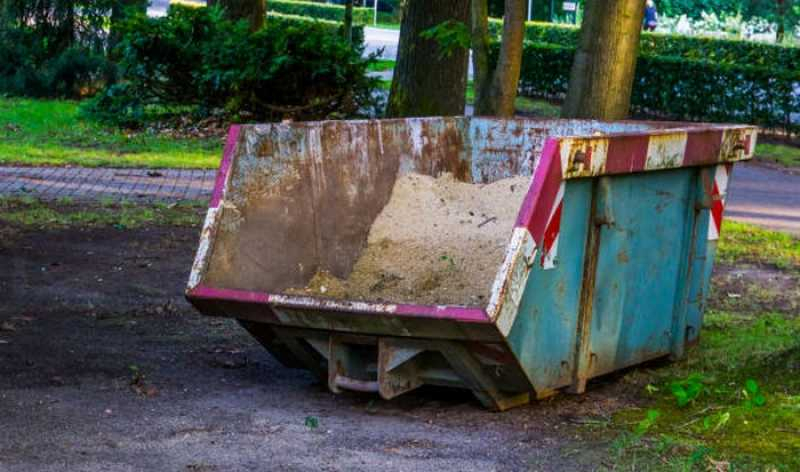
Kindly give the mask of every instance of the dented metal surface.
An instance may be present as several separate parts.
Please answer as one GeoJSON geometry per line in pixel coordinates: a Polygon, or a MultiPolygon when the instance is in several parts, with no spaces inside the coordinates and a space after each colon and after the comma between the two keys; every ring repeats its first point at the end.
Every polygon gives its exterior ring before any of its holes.
{"type": "Polygon", "coordinates": [[[589,378],[655,357],[682,354],[685,343],[696,339],[724,208],[725,191],[733,163],[751,158],[755,145],[756,129],[745,126],[567,120],[508,120],[456,117],[276,124],[232,127],[187,287],[187,298],[205,314],[235,317],[287,366],[308,368],[326,377],[332,391],[370,391],[389,399],[428,383],[471,389],[488,408],[505,409],[568,387],[581,392],[589,378]],[[484,306],[425,305],[412,299],[359,301],[286,294],[285,288],[305,285],[319,269],[345,278],[363,249],[372,223],[389,200],[396,178],[409,172],[438,176],[447,171],[463,182],[481,184],[516,175],[531,175],[531,183],[484,306]]]}

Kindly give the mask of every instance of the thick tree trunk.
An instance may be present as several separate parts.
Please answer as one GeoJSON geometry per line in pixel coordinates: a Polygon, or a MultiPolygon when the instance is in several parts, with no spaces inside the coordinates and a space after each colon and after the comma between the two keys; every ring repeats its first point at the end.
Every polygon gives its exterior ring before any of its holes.
{"type": "Polygon", "coordinates": [[[397,62],[394,73],[387,111],[387,116],[396,117],[446,115],[460,115],[464,113],[468,56],[467,48],[459,48],[448,55],[443,55],[437,41],[430,39],[423,39],[419,34],[448,20],[452,20],[468,24],[469,20],[469,0],[408,0],[402,20],[397,62]]]}
{"type": "Polygon", "coordinates": [[[343,34],[345,38],[348,43],[352,43],[352,33],[353,11],[353,0],[345,0],[345,12],[344,19],[343,34]]]}
{"type": "Polygon", "coordinates": [[[488,33],[488,0],[472,0],[471,7],[471,39],[474,97],[474,115],[493,115],[489,98],[489,92],[491,81],[489,58],[489,49],[490,43],[488,33]]]}
{"type": "Polygon", "coordinates": [[[220,5],[223,9],[227,18],[234,21],[245,20],[249,23],[251,31],[255,31],[263,27],[266,19],[266,0],[207,0],[207,6],[220,5]]]}
{"type": "Polygon", "coordinates": [[[574,58],[567,95],[562,111],[562,116],[574,118],[591,118],[615,120],[624,119],[628,116],[645,3],[644,0],[587,0],[579,45],[574,58]]]}

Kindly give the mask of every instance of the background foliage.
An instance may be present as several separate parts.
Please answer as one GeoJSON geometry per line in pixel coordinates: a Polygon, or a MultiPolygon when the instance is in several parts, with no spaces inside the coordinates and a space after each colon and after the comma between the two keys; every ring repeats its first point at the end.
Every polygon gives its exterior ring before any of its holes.
{"type": "MultiPolygon", "coordinates": [[[[345,7],[340,5],[290,0],[269,0],[268,5],[269,11],[279,13],[305,16],[314,18],[331,20],[341,22],[344,20],[345,7]]],[[[372,8],[357,7],[353,7],[353,24],[363,25],[372,23],[373,19],[373,12],[372,8]]]]}
{"type": "Polygon", "coordinates": [[[220,112],[240,118],[271,121],[289,117],[300,120],[358,116],[373,111],[379,105],[374,93],[378,80],[365,76],[371,58],[362,58],[363,44],[352,47],[341,38],[338,24],[295,19],[289,16],[269,17],[265,27],[255,32],[250,32],[246,23],[233,23],[224,19],[220,10],[172,6],[165,17],[158,19],[136,14],[121,26],[122,38],[120,45],[120,80],[88,103],[83,110],[91,116],[131,126],[140,125],[154,114],[194,112],[203,115],[220,112]]]}
{"type": "MultiPolygon", "coordinates": [[[[779,69],[800,69],[800,48],[767,43],[727,39],[645,32],[641,33],[640,53],[644,54],[685,57],[691,59],[700,59],[714,62],[771,67],[779,69]]],[[[571,25],[534,22],[526,22],[525,39],[529,41],[553,44],[570,47],[576,47],[578,42],[579,28],[571,25]]],[[[490,24],[490,34],[498,39],[502,29],[502,21],[492,20],[490,24]]]]}
{"type": "MultiPolygon", "coordinates": [[[[648,52],[640,55],[638,59],[631,104],[634,115],[676,120],[753,123],[764,127],[797,133],[800,129],[798,123],[791,123],[792,115],[800,114],[800,96],[792,92],[800,86],[800,69],[776,69],[771,66],[756,66],[745,64],[722,63],[685,57],[656,55],[648,52]]],[[[566,93],[575,47],[527,41],[524,46],[520,90],[523,95],[556,99],[562,98],[566,93]]],[[[499,46],[493,43],[493,57],[497,57],[499,46]]]]}

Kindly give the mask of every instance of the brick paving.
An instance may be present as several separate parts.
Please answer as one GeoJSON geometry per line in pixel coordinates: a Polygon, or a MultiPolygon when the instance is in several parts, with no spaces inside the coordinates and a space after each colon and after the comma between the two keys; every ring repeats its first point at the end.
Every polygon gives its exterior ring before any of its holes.
{"type": "Polygon", "coordinates": [[[78,201],[87,201],[105,199],[149,202],[158,201],[200,200],[209,198],[217,171],[209,170],[175,169],[84,168],[76,167],[30,167],[0,166],[0,196],[30,196],[50,200],[68,198],[78,201]]]}

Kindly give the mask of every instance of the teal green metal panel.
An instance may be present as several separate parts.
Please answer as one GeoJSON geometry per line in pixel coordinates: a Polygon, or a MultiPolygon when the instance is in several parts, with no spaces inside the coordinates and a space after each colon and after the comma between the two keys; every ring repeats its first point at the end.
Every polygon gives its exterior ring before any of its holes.
{"type": "Polygon", "coordinates": [[[569,223],[562,226],[556,268],[546,271],[538,263],[532,268],[520,306],[519,313],[508,337],[508,341],[535,389],[539,391],[570,385],[574,365],[576,329],[579,310],[586,240],[588,230],[593,187],[590,179],[568,181],[565,188],[562,219],[569,223]]]}
{"type": "Polygon", "coordinates": [[[598,217],[607,221],[601,230],[592,308],[590,339],[589,377],[602,374],[670,352],[675,304],[679,297],[684,239],[678,231],[686,227],[693,193],[693,168],[647,174],[630,175],[599,179],[597,209],[598,217]]]}

